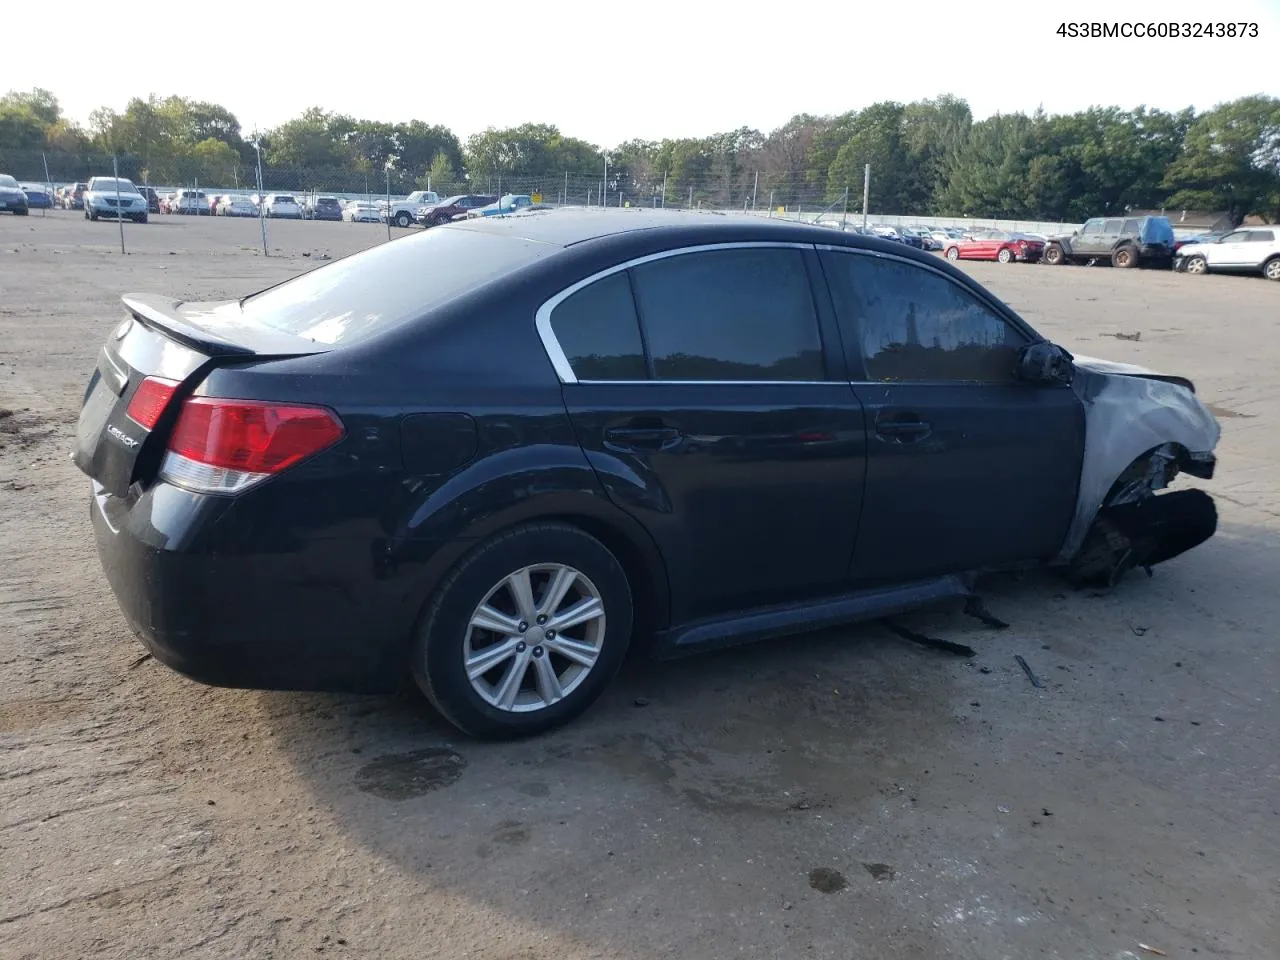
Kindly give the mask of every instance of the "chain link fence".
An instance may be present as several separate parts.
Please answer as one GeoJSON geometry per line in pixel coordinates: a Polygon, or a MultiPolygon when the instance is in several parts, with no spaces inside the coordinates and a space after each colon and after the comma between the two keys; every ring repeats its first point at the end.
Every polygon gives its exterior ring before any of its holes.
{"type": "MultiPolygon", "coordinates": [[[[261,194],[291,194],[301,200],[314,196],[334,196],[341,200],[398,201],[416,190],[431,190],[443,199],[456,194],[526,195],[546,205],[630,207],[734,211],[814,221],[862,218],[861,183],[839,186],[824,184],[810,171],[770,172],[724,163],[724,169],[682,175],[610,165],[596,171],[480,172],[441,180],[400,170],[356,170],[344,168],[296,168],[271,165],[264,153],[261,194]]],[[[259,193],[256,161],[212,167],[187,159],[167,171],[152,171],[141,157],[10,150],[0,149],[0,170],[24,181],[46,183],[45,164],[53,188],[111,173],[113,158],[119,163],[120,175],[164,193],[193,189],[210,197],[229,194],[256,198],[259,193]]],[[[873,178],[869,219],[887,226],[987,227],[1037,233],[1070,232],[1077,224],[932,215],[908,211],[877,211],[873,178]]]]}

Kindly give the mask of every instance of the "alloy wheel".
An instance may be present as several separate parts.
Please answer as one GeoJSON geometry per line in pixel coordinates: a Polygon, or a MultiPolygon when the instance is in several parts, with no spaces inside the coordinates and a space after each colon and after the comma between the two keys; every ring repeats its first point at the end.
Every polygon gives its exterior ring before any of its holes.
{"type": "Polygon", "coordinates": [[[1189,259],[1186,265],[1186,272],[1190,274],[1203,274],[1207,272],[1207,263],[1203,257],[1196,256],[1189,259]]]}
{"type": "Polygon", "coordinates": [[[606,630],[605,607],[599,590],[583,573],[566,564],[550,563],[527,566],[512,573],[491,589],[470,617],[462,653],[466,674],[475,692],[490,706],[509,712],[524,713],[540,710],[569,696],[586,678],[600,657],[606,630]]]}
{"type": "Polygon", "coordinates": [[[1264,274],[1268,279],[1280,281],[1280,258],[1269,261],[1264,268],[1264,274]]]}

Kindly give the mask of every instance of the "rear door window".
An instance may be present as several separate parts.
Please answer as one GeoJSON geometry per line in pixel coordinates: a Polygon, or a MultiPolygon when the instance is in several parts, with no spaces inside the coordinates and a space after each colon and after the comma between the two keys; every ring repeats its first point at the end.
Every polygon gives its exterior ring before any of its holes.
{"type": "Polygon", "coordinates": [[[1248,242],[1273,242],[1275,239],[1274,231],[1268,230],[1257,230],[1249,232],[1248,242]]]}
{"type": "Polygon", "coordinates": [[[813,381],[825,379],[822,345],[809,277],[801,250],[789,248],[735,248],[676,255],[636,266],[632,271],[636,301],[655,379],[678,381],[813,381]]]}
{"type": "Polygon", "coordinates": [[[626,272],[618,272],[596,281],[570,295],[553,309],[551,316],[552,330],[575,375],[580,381],[621,380],[644,380],[648,377],[642,339],[629,278],[626,272]]]}
{"type": "Polygon", "coordinates": [[[845,342],[861,352],[861,361],[851,356],[851,369],[864,365],[867,380],[925,382],[950,381],[1013,382],[1018,350],[1029,341],[1025,334],[956,282],[922,266],[892,259],[850,253],[826,252],[821,255],[845,342]]]}

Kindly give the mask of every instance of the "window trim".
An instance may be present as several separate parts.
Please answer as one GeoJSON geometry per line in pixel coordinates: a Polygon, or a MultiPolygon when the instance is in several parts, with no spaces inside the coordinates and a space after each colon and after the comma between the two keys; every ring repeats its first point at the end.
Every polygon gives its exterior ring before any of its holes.
{"type": "MultiPolygon", "coordinates": [[[[864,256],[907,264],[931,272],[961,290],[1024,336],[1029,344],[1048,341],[1030,326],[1008,306],[994,297],[984,288],[972,289],[935,265],[921,262],[911,258],[875,250],[831,244],[815,244],[815,250],[822,252],[832,252],[864,256]]],[[[865,357],[860,343],[853,346],[846,345],[846,363],[848,367],[848,382],[853,385],[884,385],[887,381],[868,379],[865,357]],[[855,351],[855,355],[849,355],[850,350],[855,351]]],[[[947,380],[913,380],[894,382],[937,385],[988,385],[999,381],[947,380]]],[[[828,277],[825,281],[829,289],[831,282],[828,277]]]]}
{"type": "MultiPolygon", "coordinates": [[[[614,274],[647,263],[682,255],[723,250],[768,248],[813,251],[818,247],[814,244],[790,241],[733,241],[674,248],[634,258],[599,271],[563,289],[542,303],[535,314],[535,324],[538,335],[561,384],[594,383],[623,384],[735,385],[750,384],[769,385],[827,383],[835,382],[828,378],[817,380],[667,380],[653,378],[639,381],[627,380],[596,380],[578,379],[552,329],[551,318],[555,308],[563,301],[588,285],[614,274]]],[[[821,315],[816,302],[814,306],[815,319],[821,340],[821,315]]],[[[810,292],[813,297],[813,278],[809,277],[810,292]]],[[[642,325],[641,334],[643,343],[644,334],[642,325]]]]}

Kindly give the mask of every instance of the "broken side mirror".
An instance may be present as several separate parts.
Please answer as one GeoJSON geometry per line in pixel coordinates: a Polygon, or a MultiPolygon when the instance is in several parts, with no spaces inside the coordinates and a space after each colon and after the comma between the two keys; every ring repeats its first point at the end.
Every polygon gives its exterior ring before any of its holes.
{"type": "Polygon", "coordinates": [[[1071,382],[1073,368],[1073,357],[1066,350],[1048,341],[1040,341],[1025,346],[1019,351],[1015,370],[1017,378],[1023,381],[1032,383],[1071,382]]]}

